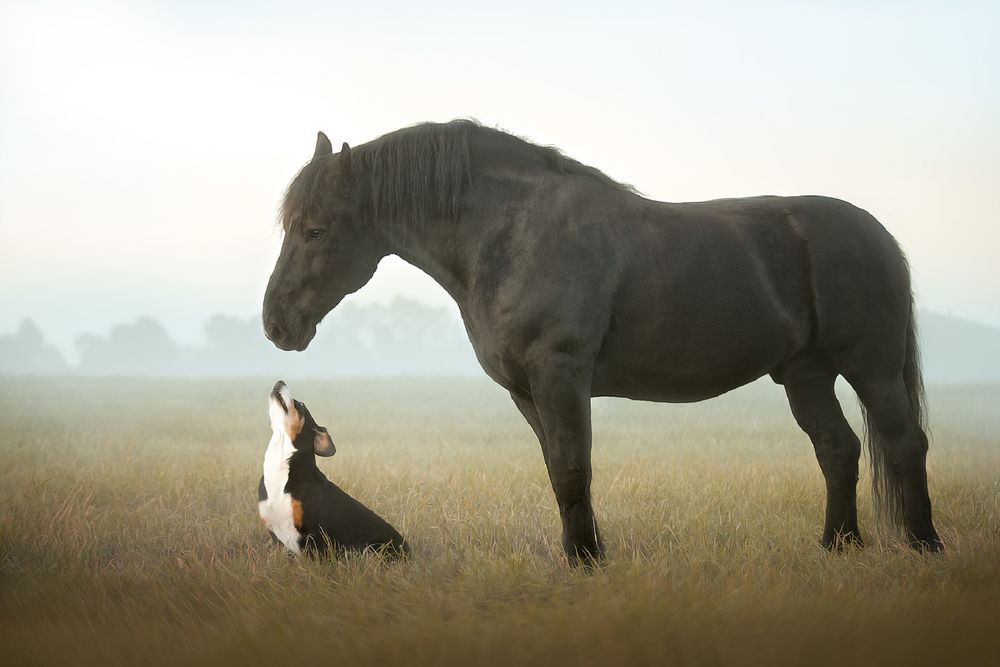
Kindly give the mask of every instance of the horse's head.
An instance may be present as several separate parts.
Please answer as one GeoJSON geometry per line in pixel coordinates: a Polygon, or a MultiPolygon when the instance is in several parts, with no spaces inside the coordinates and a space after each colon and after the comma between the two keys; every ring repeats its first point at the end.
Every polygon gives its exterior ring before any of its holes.
{"type": "Polygon", "coordinates": [[[387,254],[376,241],[375,235],[363,227],[356,203],[351,195],[351,149],[345,142],[339,154],[333,154],[330,140],[320,131],[312,160],[301,170],[290,185],[283,204],[281,219],[284,230],[284,237],[280,253],[266,289],[263,306],[264,333],[277,347],[287,350],[304,350],[315,335],[317,323],[347,295],[361,288],[370,280],[381,258],[387,254]]]}

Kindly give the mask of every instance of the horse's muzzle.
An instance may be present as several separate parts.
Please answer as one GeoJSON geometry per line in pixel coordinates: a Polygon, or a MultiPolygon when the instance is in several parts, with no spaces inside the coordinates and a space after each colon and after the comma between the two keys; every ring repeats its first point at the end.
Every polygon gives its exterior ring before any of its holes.
{"type": "Polygon", "coordinates": [[[267,338],[278,348],[287,351],[302,351],[306,349],[316,333],[316,325],[304,326],[301,317],[297,317],[294,329],[289,330],[287,326],[274,317],[264,322],[264,332],[267,338]]]}

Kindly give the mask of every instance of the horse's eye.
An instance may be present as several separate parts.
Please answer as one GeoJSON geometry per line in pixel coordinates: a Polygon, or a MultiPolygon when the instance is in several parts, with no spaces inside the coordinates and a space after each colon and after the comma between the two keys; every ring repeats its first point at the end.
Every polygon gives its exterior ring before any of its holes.
{"type": "Polygon", "coordinates": [[[308,236],[309,240],[317,240],[321,238],[325,233],[325,229],[312,229],[308,231],[308,236]]]}

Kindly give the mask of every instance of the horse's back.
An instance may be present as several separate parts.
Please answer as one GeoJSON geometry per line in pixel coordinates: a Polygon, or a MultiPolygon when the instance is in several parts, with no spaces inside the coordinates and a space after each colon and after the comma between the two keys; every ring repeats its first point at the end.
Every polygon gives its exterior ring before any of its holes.
{"type": "Polygon", "coordinates": [[[649,203],[640,210],[638,221],[622,223],[618,235],[628,254],[612,307],[612,315],[595,374],[595,393],[674,401],[698,400],[722,393],[771,372],[802,351],[818,345],[838,345],[857,335],[871,304],[885,288],[872,284],[895,270],[884,266],[896,262],[892,239],[872,216],[842,201],[824,197],[759,197],[680,204],[649,203]]]}
{"type": "Polygon", "coordinates": [[[497,250],[477,265],[489,289],[467,323],[478,357],[491,377],[509,388],[527,385],[528,369],[570,349],[581,358],[593,358],[592,393],[671,402],[696,401],[718,395],[773,372],[798,353],[822,343],[837,345],[853,337],[877,292],[870,269],[895,248],[890,236],[870,215],[843,201],[824,197],[759,197],[688,203],[653,202],[623,191],[606,192],[578,176],[547,200],[546,221],[538,211],[507,230],[508,237],[496,248],[519,248],[516,263],[497,250]],[[839,322],[838,313],[847,310],[849,316],[839,322]],[[491,272],[493,260],[501,268],[491,272]]]}

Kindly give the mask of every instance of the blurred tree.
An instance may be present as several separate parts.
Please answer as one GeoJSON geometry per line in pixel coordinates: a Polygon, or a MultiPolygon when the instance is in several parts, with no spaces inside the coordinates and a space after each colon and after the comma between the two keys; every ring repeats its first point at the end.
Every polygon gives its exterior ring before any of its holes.
{"type": "Polygon", "coordinates": [[[57,349],[46,342],[41,331],[31,319],[24,319],[14,334],[0,335],[0,373],[9,374],[63,374],[69,371],[69,367],[62,355],[57,349]]]}
{"type": "Polygon", "coordinates": [[[141,317],[135,323],[119,325],[112,329],[107,339],[91,335],[83,335],[76,341],[80,358],[79,369],[81,373],[96,374],[144,375],[187,375],[191,370],[183,350],[172,340],[163,326],[157,321],[147,317],[141,317]]]}

